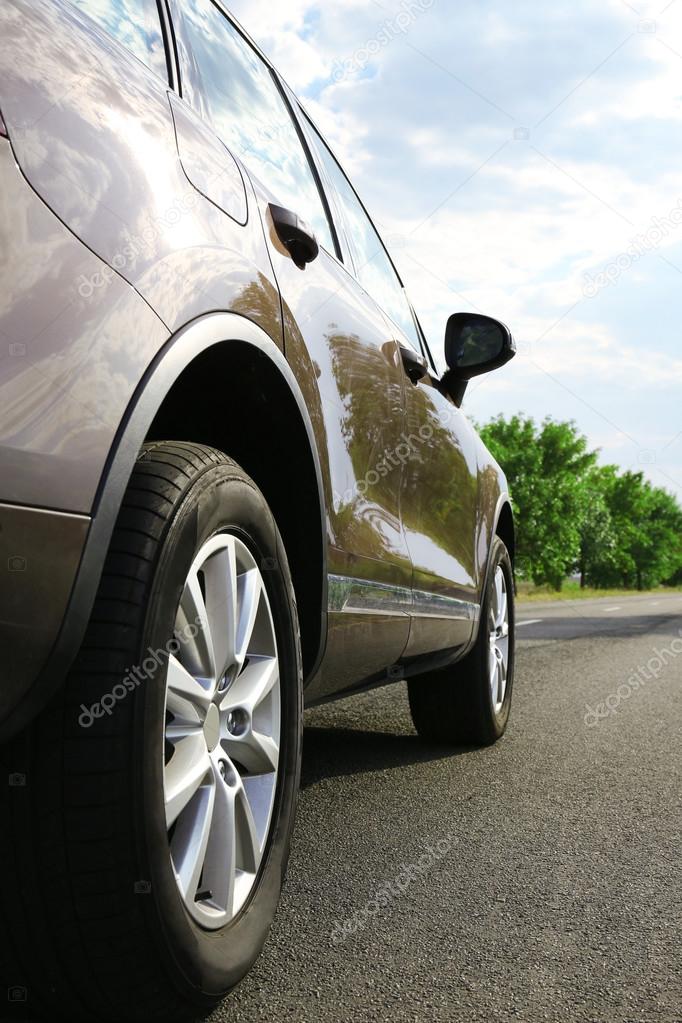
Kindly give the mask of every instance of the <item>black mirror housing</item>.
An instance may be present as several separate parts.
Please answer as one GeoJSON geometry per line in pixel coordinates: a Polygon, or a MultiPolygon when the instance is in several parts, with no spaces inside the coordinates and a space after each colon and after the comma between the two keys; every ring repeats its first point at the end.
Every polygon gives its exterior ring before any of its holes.
{"type": "Polygon", "coordinates": [[[475,313],[456,313],[449,318],[446,329],[445,344],[445,357],[451,380],[465,381],[503,366],[516,355],[516,346],[509,328],[496,319],[475,313]]]}

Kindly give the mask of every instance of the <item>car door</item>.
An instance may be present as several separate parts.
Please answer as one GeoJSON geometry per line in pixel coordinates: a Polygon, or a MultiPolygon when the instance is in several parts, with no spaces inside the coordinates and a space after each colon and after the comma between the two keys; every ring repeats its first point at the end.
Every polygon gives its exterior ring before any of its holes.
{"type": "Polygon", "coordinates": [[[307,127],[342,216],[358,279],[384,311],[388,332],[395,340],[401,355],[405,393],[403,429],[394,454],[401,467],[401,522],[413,565],[412,626],[405,657],[462,645],[469,640],[477,614],[478,581],[476,567],[478,484],[476,435],[459,409],[440,389],[435,371],[430,366],[423,351],[420,333],[402,284],[380,238],[350,182],[316,128],[306,119],[307,127]]]}
{"type": "Polygon", "coordinates": [[[478,547],[481,534],[477,437],[465,415],[440,388],[438,376],[415,335],[408,336],[394,323],[394,335],[402,350],[424,357],[426,371],[421,376],[416,374],[407,389],[405,407],[406,437],[411,453],[403,468],[401,507],[402,523],[413,564],[414,618],[406,657],[468,643],[479,612],[478,602],[481,583],[479,566],[484,559],[478,547]]]}
{"type": "MultiPolygon", "coordinates": [[[[329,554],[329,643],[317,689],[321,695],[385,672],[401,655],[409,636],[409,610],[412,567],[400,519],[401,471],[386,458],[398,445],[404,418],[404,377],[397,344],[380,310],[348,270],[320,180],[282,86],[274,72],[221,8],[209,0],[188,0],[174,7],[185,98],[212,126],[224,144],[242,161],[256,194],[282,303],[285,354],[301,387],[316,435],[326,489],[329,554]],[[301,270],[277,235],[273,206],[284,207],[312,225],[320,245],[318,257],[301,270]]],[[[312,495],[291,495],[296,500],[314,499],[312,495]]]]}

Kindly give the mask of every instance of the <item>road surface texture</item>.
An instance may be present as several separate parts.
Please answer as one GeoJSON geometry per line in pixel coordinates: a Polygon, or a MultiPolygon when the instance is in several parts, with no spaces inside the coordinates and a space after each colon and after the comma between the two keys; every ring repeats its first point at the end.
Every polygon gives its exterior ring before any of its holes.
{"type": "Polygon", "coordinates": [[[397,1023],[508,1021],[566,1023],[678,1023],[682,1018],[682,595],[519,606],[517,675],[512,720],[506,737],[494,748],[449,750],[424,744],[413,733],[403,685],[307,712],[302,795],[287,887],[269,943],[251,975],[211,1018],[213,1023],[391,1021],[397,1023]]]}

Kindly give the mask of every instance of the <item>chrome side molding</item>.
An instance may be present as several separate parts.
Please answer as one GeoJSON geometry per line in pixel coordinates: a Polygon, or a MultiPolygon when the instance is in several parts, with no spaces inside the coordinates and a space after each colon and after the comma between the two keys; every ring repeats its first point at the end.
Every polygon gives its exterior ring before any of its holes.
{"type": "Polygon", "coordinates": [[[377,614],[395,616],[408,616],[412,609],[412,591],[407,588],[342,576],[330,575],[328,589],[329,594],[328,611],[367,614],[377,614]]]}
{"type": "Polygon", "coordinates": [[[330,575],[328,579],[328,608],[329,612],[428,618],[450,619],[475,622],[479,619],[480,605],[427,591],[413,591],[406,587],[335,575],[330,575]]]}

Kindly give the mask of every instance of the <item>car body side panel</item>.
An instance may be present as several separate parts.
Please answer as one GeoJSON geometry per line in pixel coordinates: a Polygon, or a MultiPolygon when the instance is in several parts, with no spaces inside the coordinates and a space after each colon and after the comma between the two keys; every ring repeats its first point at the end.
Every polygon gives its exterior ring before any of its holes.
{"type": "MultiPolygon", "coordinates": [[[[242,225],[201,194],[187,179],[178,152],[168,86],[76,7],[51,0],[5,0],[0,7],[0,106],[22,170],[42,199],[86,245],[140,293],[172,331],[211,310],[235,311],[251,317],[275,340],[281,339],[280,304],[259,222],[242,225]]],[[[224,162],[215,187],[224,195],[230,184],[229,161],[224,162]]],[[[80,285],[88,294],[93,283],[87,277],[80,285]]]]}
{"type": "Polygon", "coordinates": [[[477,619],[480,596],[480,580],[483,569],[476,540],[479,510],[479,486],[476,435],[463,414],[439,389],[436,381],[427,375],[416,384],[408,384],[405,408],[405,443],[410,452],[403,465],[403,484],[401,498],[401,514],[407,542],[414,568],[413,585],[415,592],[431,593],[435,599],[433,611],[414,615],[406,656],[413,656],[468,643],[477,619]]]}
{"type": "Polygon", "coordinates": [[[406,408],[406,430],[414,455],[406,465],[402,505],[403,520],[415,568],[415,588],[423,587],[424,582],[431,582],[427,589],[464,600],[477,601],[481,566],[477,557],[475,539],[479,491],[476,437],[464,416],[437,388],[428,376],[409,392],[406,408]]]}
{"type": "Polygon", "coordinates": [[[168,336],[168,330],[137,293],[78,241],[38,198],[17,167],[8,141],[0,139],[0,274],[3,283],[0,301],[0,501],[89,514],[111,445],[131,395],[146,368],[168,336]],[[80,283],[85,280],[103,283],[85,294],[80,283]]]}

